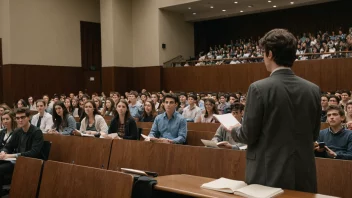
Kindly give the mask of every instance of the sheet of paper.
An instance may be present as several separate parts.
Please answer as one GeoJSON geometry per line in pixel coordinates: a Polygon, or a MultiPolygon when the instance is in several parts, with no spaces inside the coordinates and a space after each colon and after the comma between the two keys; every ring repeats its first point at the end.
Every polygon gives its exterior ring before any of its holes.
{"type": "Polygon", "coordinates": [[[6,158],[8,159],[3,159],[3,161],[16,161],[18,159],[14,158],[6,158]]]}
{"type": "Polygon", "coordinates": [[[219,148],[217,145],[216,141],[215,143],[214,141],[201,139],[202,142],[205,146],[215,148],[219,148]]]}
{"type": "Polygon", "coordinates": [[[225,178],[222,178],[206,183],[201,186],[203,188],[219,191],[223,192],[232,193],[237,189],[247,186],[247,185],[245,182],[236,180],[233,180],[225,178]]]}
{"type": "Polygon", "coordinates": [[[147,136],[143,134],[140,135],[146,140],[144,141],[150,141],[150,137],[147,136]]]}
{"type": "Polygon", "coordinates": [[[247,150],[247,145],[242,146],[238,147],[241,149],[239,150],[247,150]]]}
{"type": "Polygon", "coordinates": [[[230,127],[237,125],[235,124],[239,124],[239,121],[230,113],[226,114],[218,115],[214,115],[214,116],[222,125],[228,129],[232,128],[230,127]]]}
{"type": "Polygon", "coordinates": [[[116,133],[112,133],[107,135],[112,138],[115,138],[119,135],[116,133]]]}

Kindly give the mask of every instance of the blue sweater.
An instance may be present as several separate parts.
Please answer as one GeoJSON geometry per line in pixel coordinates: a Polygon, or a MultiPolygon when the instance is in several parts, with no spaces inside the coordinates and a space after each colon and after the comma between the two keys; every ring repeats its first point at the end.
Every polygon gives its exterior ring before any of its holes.
{"type": "MultiPolygon", "coordinates": [[[[344,128],[338,132],[334,134],[329,127],[328,129],[321,130],[318,138],[318,142],[325,142],[325,145],[330,149],[336,153],[337,155],[336,159],[352,160],[352,131],[344,128]]],[[[328,157],[326,153],[325,152],[325,157],[328,157]]]]}

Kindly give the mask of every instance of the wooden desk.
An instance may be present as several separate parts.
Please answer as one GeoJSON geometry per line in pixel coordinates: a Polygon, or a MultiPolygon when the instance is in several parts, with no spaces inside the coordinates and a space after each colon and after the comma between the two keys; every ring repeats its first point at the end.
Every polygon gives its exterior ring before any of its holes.
{"type": "Polygon", "coordinates": [[[93,167],[107,169],[108,164],[110,155],[112,140],[110,139],[105,139],[88,137],[68,136],[48,134],[44,134],[44,139],[52,142],[49,160],[64,162],[93,167]]]}
{"type": "Polygon", "coordinates": [[[51,161],[50,160],[45,163],[43,173],[40,189],[39,198],[57,197],[64,198],[74,197],[95,198],[114,198],[118,197],[125,198],[130,198],[132,194],[133,177],[130,175],[118,172],[77,165],[51,161]]]}
{"type": "MultiPolygon", "coordinates": [[[[189,196],[194,197],[211,198],[215,198],[219,197],[224,198],[235,198],[240,196],[204,189],[200,187],[203,184],[214,180],[216,179],[203,177],[188,175],[171,175],[167,176],[161,176],[156,178],[158,184],[154,186],[156,191],[161,191],[175,193],[181,195],[189,196]]],[[[331,198],[333,197],[322,195],[295,191],[289,190],[284,190],[284,193],[275,197],[280,198],[291,198],[295,197],[304,198],[331,198]]]]}
{"type": "Polygon", "coordinates": [[[178,145],[128,140],[120,140],[114,139],[110,156],[109,170],[117,170],[117,168],[129,168],[143,170],[147,170],[156,172],[160,175],[185,174],[195,175],[214,178],[218,178],[226,175],[229,179],[244,180],[245,178],[245,168],[246,162],[245,155],[245,151],[235,151],[228,149],[216,149],[197,146],[178,145]]]}
{"type": "Polygon", "coordinates": [[[214,137],[215,133],[215,131],[196,131],[188,130],[187,133],[186,145],[195,146],[204,146],[204,145],[201,141],[201,139],[210,140],[214,137]]]}
{"type": "Polygon", "coordinates": [[[217,129],[220,125],[220,123],[198,123],[188,122],[187,125],[188,128],[186,129],[193,131],[208,131],[213,132],[215,133],[217,129]]]}
{"type": "Polygon", "coordinates": [[[12,178],[10,194],[10,197],[19,197],[34,198],[37,196],[37,192],[40,180],[43,163],[43,160],[36,159],[32,158],[23,157],[19,157],[16,162],[16,163],[12,178]]]}

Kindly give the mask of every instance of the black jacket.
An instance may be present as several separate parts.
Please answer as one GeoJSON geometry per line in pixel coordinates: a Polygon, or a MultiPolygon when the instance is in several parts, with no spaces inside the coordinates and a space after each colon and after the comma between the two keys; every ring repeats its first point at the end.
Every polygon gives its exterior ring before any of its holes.
{"type": "MultiPolygon", "coordinates": [[[[124,133],[125,133],[124,137],[121,138],[125,139],[136,140],[138,139],[138,133],[137,126],[135,120],[131,117],[129,117],[126,122],[125,125],[125,129],[124,133]]],[[[109,134],[113,133],[117,133],[120,125],[119,118],[118,114],[117,116],[116,116],[112,119],[108,132],[109,134]]]]}

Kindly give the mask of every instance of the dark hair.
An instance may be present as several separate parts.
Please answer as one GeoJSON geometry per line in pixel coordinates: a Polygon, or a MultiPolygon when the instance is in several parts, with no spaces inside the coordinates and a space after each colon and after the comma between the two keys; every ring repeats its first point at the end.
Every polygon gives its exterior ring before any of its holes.
{"type": "Polygon", "coordinates": [[[190,98],[192,98],[197,101],[197,96],[193,94],[191,94],[187,97],[190,98]]]}
{"type": "Polygon", "coordinates": [[[113,92],[112,95],[118,95],[116,96],[121,97],[120,93],[118,92],[113,92]]]}
{"type": "Polygon", "coordinates": [[[146,111],[145,110],[145,105],[148,101],[150,103],[152,107],[151,114],[153,117],[154,118],[158,115],[157,111],[156,111],[154,102],[150,100],[147,100],[144,105],[144,107],[142,117],[148,117],[148,115],[146,111]]]}
{"type": "Polygon", "coordinates": [[[324,97],[326,97],[328,101],[329,99],[329,97],[325,94],[321,95],[321,98],[324,97]]]}
{"type": "Polygon", "coordinates": [[[179,96],[185,96],[187,100],[188,97],[186,93],[185,92],[181,92],[180,91],[179,96]]]}
{"type": "MultiPolygon", "coordinates": [[[[93,107],[93,116],[97,115],[98,113],[100,115],[94,102],[95,101],[89,100],[87,100],[84,104],[83,108],[85,108],[85,106],[87,103],[91,103],[93,107]]],[[[89,119],[87,114],[86,114],[84,110],[84,113],[87,121],[89,119]]]]}
{"type": "Polygon", "coordinates": [[[42,99],[38,99],[36,102],[36,104],[41,103],[39,102],[43,103],[44,106],[46,106],[46,102],[42,99]]]}
{"type": "MultiPolygon", "coordinates": [[[[11,125],[13,132],[17,127],[17,122],[15,120],[15,114],[14,112],[9,110],[5,110],[3,114],[0,119],[2,120],[2,116],[6,115],[10,115],[9,116],[11,119],[11,125]]],[[[26,116],[28,117],[27,114],[26,116]]]]}
{"type": "Polygon", "coordinates": [[[108,110],[109,114],[111,113],[109,112],[113,112],[114,115],[115,111],[115,105],[114,101],[110,98],[107,98],[104,104],[103,111],[102,110],[103,115],[103,117],[108,110]],[[107,101],[110,101],[111,105],[111,108],[109,109],[107,109],[106,105],[107,101]]]}
{"type": "Polygon", "coordinates": [[[334,95],[332,95],[328,98],[328,102],[331,98],[335,98],[338,104],[339,104],[340,100],[340,98],[334,95]]]}
{"type": "Polygon", "coordinates": [[[102,108],[102,102],[100,98],[101,97],[95,96],[97,97],[93,98],[92,99],[95,104],[95,101],[93,100],[97,100],[99,104],[99,106],[95,108],[98,108],[96,109],[102,108]]]}
{"type": "Polygon", "coordinates": [[[340,106],[334,105],[329,105],[326,110],[327,113],[332,110],[337,110],[340,116],[345,116],[345,111],[340,106]]]}
{"type": "Polygon", "coordinates": [[[72,110],[74,110],[72,106],[72,102],[70,98],[65,98],[64,101],[65,103],[67,99],[68,101],[69,99],[70,105],[68,111],[70,113],[74,111],[72,110]]]}
{"type": "Polygon", "coordinates": [[[168,98],[174,99],[175,103],[179,104],[179,99],[176,95],[171,93],[168,93],[164,95],[162,102],[164,103],[167,97],[168,98]]]}
{"type": "MultiPolygon", "coordinates": [[[[121,103],[125,104],[126,108],[126,111],[124,119],[125,123],[126,125],[126,123],[131,116],[129,109],[129,106],[127,101],[123,99],[119,101],[116,105],[116,108],[118,104],[121,103]]],[[[119,115],[117,111],[117,107],[116,110],[115,116],[118,122],[119,122],[119,115]]]]}
{"type": "MultiPolygon", "coordinates": [[[[17,103],[19,102],[21,102],[23,107],[27,107],[28,106],[24,99],[19,99],[17,103]]],[[[16,108],[17,106],[17,105],[16,103],[16,108]]]]}
{"type": "Polygon", "coordinates": [[[85,93],[82,97],[82,99],[85,98],[88,100],[91,98],[86,94],[85,93]]]}
{"type": "Polygon", "coordinates": [[[138,92],[134,91],[130,91],[129,94],[130,95],[134,95],[137,99],[138,95],[138,92]]]}
{"type": "Polygon", "coordinates": [[[343,90],[342,89],[341,94],[343,93],[347,93],[349,97],[351,96],[351,92],[347,90],[343,90]]]}
{"type": "Polygon", "coordinates": [[[58,101],[54,103],[53,108],[53,115],[52,117],[54,125],[52,126],[55,127],[58,131],[59,127],[63,121],[66,123],[67,123],[67,115],[69,114],[67,110],[67,109],[62,101],[58,101]],[[63,119],[65,120],[62,120],[61,116],[58,115],[55,108],[56,106],[60,106],[63,110],[63,119]]]}
{"type": "Polygon", "coordinates": [[[260,47],[264,49],[265,51],[266,56],[268,56],[271,50],[272,54],[273,59],[277,65],[281,66],[292,67],[293,64],[296,59],[297,41],[293,34],[288,31],[284,29],[274,29],[266,33],[264,37],[260,39],[259,43],[260,47]]]}
{"type": "Polygon", "coordinates": [[[230,108],[231,110],[232,111],[238,111],[242,112],[244,110],[245,106],[241,103],[235,102],[237,103],[231,104],[230,108]]]}
{"type": "MultiPolygon", "coordinates": [[[[209,102],[213,104],[213,114],[218,114],[218,110],[215,104],[215,100],[212,98],[206,98],[204,101],[204,106],[206,102],[209,102]]],[[[205,107],[205,113],[204,117],[207,118],[208,117],[208,113],[205,107]]]]}
{"type": "Polygon", "coordinates": [[[17,108],[15,111],[15,114],[25,113],[26,117],[29,117],[30,116],[30,112],[29,108],[25,107],[19,107],[21,108],[17,108]]]}

